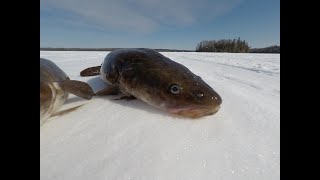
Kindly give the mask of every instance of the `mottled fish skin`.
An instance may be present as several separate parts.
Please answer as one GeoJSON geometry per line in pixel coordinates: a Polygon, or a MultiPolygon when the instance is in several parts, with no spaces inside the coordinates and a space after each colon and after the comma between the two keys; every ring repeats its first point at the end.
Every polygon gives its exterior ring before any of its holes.
{"type": "Polygon", "coordinates": [[[70,79],[64,71],[59,68],[56,64],[51,61],[46,59],[40,58],[40,126],[54,113],[61,107],[68,98],[69,90],[75,94],[90,100],[94,93],[91,87],[87,84],[83,82],[70,80],[70,79]],[[63,84],[66,87],[62,87],[63,84]]]}
{"type": "Polygon", "coordinates": [[[49,60],[41,58],[40,59],[40,125],[44,123],[53,113],[57,111],[57,109],[61,107],[68,97],[68,93],[67,92],[62,90],[59,86],[54,84],[54,82],[57,82],[70,79],[58,66],[49,60]]]}
{"type": "Polygon", "coordinates": [[[208,115],[212,115],[218,111],[222,102],[220,95],[216,92],[198,76],[193,73],[186,67],[178,63],[151,49],[140,48],[138,49],[121,49],[110,52],[105,58],[100,70],[100,76],[104,81],[110,85],[119,87],[122,93],[131,95],[155,107],[166,110],[172,113],[192,118],[197,118],[208,115]]]}

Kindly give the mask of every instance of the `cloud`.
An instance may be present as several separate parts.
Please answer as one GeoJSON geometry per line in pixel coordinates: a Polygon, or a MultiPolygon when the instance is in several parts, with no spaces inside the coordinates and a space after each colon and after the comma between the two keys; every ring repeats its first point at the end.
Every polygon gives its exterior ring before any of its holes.
{"type": "Polygon", "coordinates": [[[102,29],[121,30],[140,32],[151,32],[155,31],[161,27],[186,27],[192,25],[198,21],[204,19],[212,19],[229,11],[241,1],[239,0],[160,0],[40,0],[40,4],[41,12],[52,12],[52,18],[60,19],[62,21],[68,21],[65,19],[68,19],[76,24],[85,24],[89,26],[102,29]]]}

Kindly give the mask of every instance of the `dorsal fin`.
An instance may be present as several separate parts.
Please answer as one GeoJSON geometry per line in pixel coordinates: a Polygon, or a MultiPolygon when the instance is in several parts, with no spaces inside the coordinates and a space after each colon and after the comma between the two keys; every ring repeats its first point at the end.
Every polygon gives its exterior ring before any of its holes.
{"type": "Polygon", "coordinates": [[[80,75],[84,77],[85,76],[95,76],[100,75],[100,70],[101,66],[96,66],[94,67],[90,67],[85,69],[80,72],[80,75]]]}

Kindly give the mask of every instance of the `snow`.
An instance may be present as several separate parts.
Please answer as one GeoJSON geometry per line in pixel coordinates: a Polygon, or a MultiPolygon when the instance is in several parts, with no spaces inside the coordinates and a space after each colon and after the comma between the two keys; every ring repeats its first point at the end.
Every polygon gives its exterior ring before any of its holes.
{"type": "MultiPolygon", "coordinates": [[[[53,117],[40,127],[40,176],[42,180],[64,179],[73,180],[101,179],[126,180],[152,180],[163,179],[170,180],[177,179],[210,180],[214,179],[221,180],[271,180],[280,179],[280,54],[249,54],[215,53],[179,52],[163,52],[161,53],[182,64],[198,75],[219,93],[223,100],[221,109],[214,115],[195,120],[174,117],[164,111],[156,109],[139,100],[125,101],[127,100],[116,101],[109,97],[95,97],[89,101],[70,95],[62,109],[84,104],[76,110],[60,116],[53,117]]],[[[92,66],[100,65],[108,52],[102,52],[40,51],[40,57],[52,60],[73,79],[88,82],[96,91],[104,86],[103,82],[97,77],[80,77],[79,73],[82,69],[92,66]]]]}

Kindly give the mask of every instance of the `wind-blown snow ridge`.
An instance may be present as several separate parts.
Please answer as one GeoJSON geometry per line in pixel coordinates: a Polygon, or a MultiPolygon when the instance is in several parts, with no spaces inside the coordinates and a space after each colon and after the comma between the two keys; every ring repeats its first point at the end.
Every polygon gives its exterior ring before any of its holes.
{"type": "MultiPolygon", "coordinates": [[[[82,104],[80,108],[65,115],[53,117],[40,128],[40,176],[42,180],[62,179],[75,180],[98,179],[130,180],[139,179],[182,179],[265,180],[280,180],[280,54],[243,54],[221,53],[173,52],[163,52],[163,54],[176,61],[183,64],[196,74],[200,76],[221,95],[223,102],[221,109],[217,114],[196,120],[185,119],[172,116],[160,110],[153,108],[139,100],[127,101],[115,101],[110,97],[96,97],[89,101],[85,101],[72,95],[62,109],[82,104]]],[[[70,52],[40,51],[40,57],[49,59],[54,62],[69,75],[71,79],[87,81],[96,91],[105,85],[98,77],[80,77],[79,73],[82,69],[92,66],[100,65],[108,52],[70,52]]]]}

